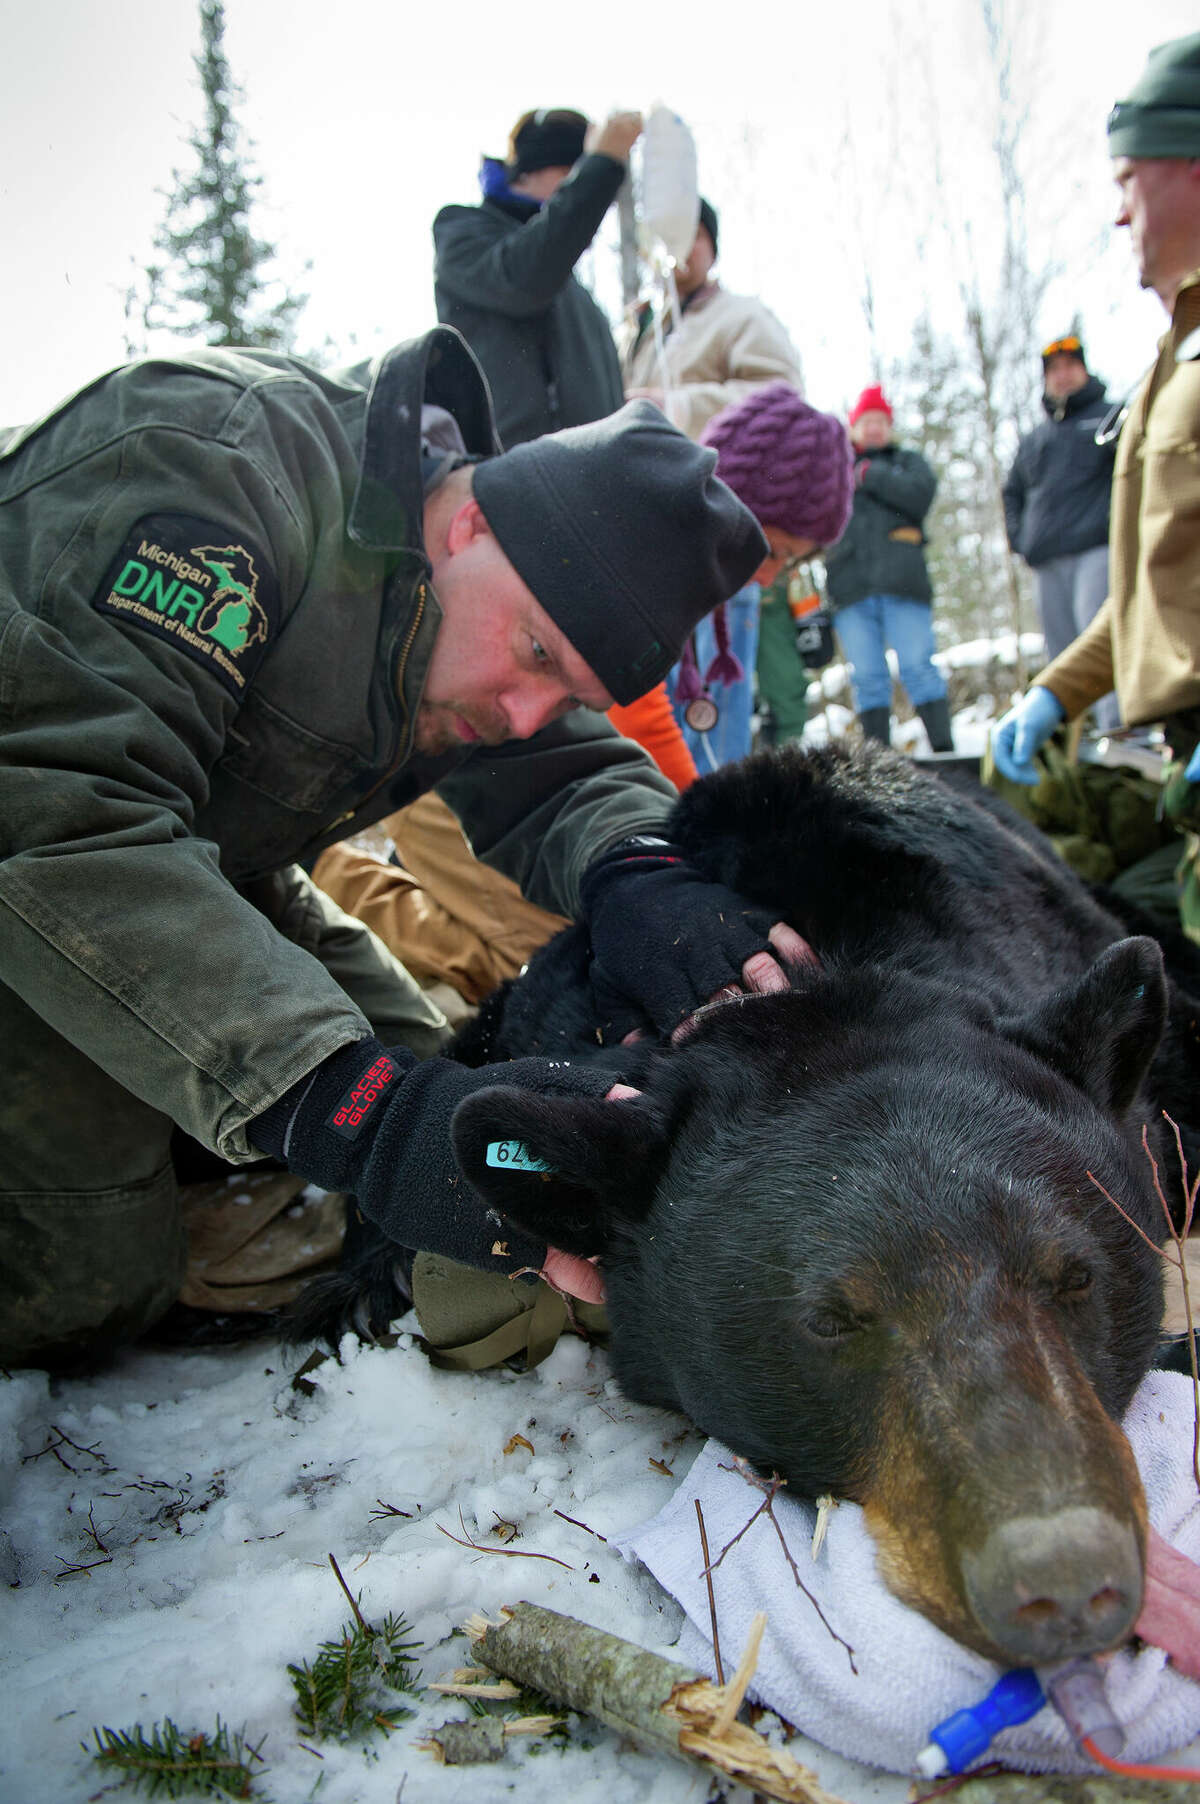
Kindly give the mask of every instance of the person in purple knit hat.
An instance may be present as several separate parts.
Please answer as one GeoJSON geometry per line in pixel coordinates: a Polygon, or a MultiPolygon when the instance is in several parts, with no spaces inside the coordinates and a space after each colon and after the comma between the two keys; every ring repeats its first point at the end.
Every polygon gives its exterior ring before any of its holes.
{"type": "Polygon", "coordinates": [[[787,564],[837,542],[850,516],[853,494],[853,456],[842,421],[809,405],[789,383],[776,380],[711,418],[700,440],[717,451],[717,474],[756,517],[771,548],[747,588],[754,590],[754,607],[739,612],[739,629],[732,644],[724,604],[698,624],[691,645],[668,678],[672,704],[701,771],[744,756],[751,750],[752,682],[758,639],[757,603],[763,586],[771,584],[787,564]]]}

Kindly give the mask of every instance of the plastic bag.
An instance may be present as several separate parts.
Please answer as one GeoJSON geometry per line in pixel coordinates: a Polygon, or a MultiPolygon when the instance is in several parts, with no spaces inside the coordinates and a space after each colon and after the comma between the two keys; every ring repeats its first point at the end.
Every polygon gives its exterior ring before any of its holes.
{"type": "Polygon", "coordinates": [[[664,251],[668,259],[678,265],[688,260],[699,223],[699,198],[696,147],[691,132],[680,116],[659,101],[647,113],[641,140],[640,179],[636,193],[640,247],[646,260],[653,266],[664,251]]]}

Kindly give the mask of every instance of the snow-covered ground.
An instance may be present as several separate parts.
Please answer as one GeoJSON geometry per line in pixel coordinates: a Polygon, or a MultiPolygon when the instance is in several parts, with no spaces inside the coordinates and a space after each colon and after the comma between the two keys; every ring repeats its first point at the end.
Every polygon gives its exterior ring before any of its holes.
{"type": "MultiPolygon", "coordinates": [[[[591,1719],[571,1718],[567,1743],[511,1741],[499,1765],[445,1768],[416,1743],[434,1727],[469,1710],[456,1700],[425,1691],[411,1720],[366,1744],[305,1746],[286,1669],[338,1635],[351,1612],[328,1563],[332,1553],[370,1621],[403,1612],[421,1643],[424,1681],[471,1662],[459,1625],[471,1613],[527,1597],[669,1654],[682,1614],[649,1574],[615,1554],[607,1541],[658,1512],[699,1451],[700,1439],[681,1417],[628,1403],[614,1387],[604,1353],[568,1336],[534,1374],[438,1372],[405,1334],[393,1350],[343,1343],[341,1365],[329,1360],[310,1375],[311,1396],[291,1386],[302,1356],[268,1341],[204,1352],[132,1351],[96,1378],[52,1382],[39,1372],[16,1373],[0,1382],[0,1569],[9,1588],[0,1675],[0,1798],[7,1804],[83,1804],[112,1782],[81,1747],[96,1726],[146,1728],[168,1717],[183,1731],[212,1731],[218,1716],[261,1748],[265,1772],[253,1792],[278,1804],[439,1804],[484,1804],[514,1796],[529,1804],[704,1804],[711,1786],[696,1769],[636,1750],[591,1719]]],[[[799,1739],[791,1748],[845,1799],[900,1804],[908,1783],[830,1755],[799,1739]]]]}
{"type": "MultiPolygon", "coordinates": [[[[697,1770],[636,1750],[593,1721],[571,1718],[567,1741],[513,1742],[498,1766],[445,1768],[417,1743],[467,1706],[424,1691],[410,1721],[367,1744],[304,1746],[286,1670],[338,1635],[351,1612],[328,1563],[332,1552],[369,1620],[403,1612],[422,1645],[421,1680],[431,1681],[471,1659],[458,1627],[468,1614],[527,1597],[669,1654],[682,1620],[678,1606],[641,1567],[623,1561],[609,1541],[658,1512],[699,1451],[701,1440],[680,1417],[627,1403],[609,1376],[606,1354],[568,1336],[535,1374],[437,1372],[405,1335],[393,1350],[363,1346],[352,1338],[297,1391],[291,1382],[301,1356],[268,1341],[204,1352],[133,1351],[93,1379],[51,1381],[36,1371],[0,1377],[0,1569],[8,1594],[0,1671],[0,1802],[8,1804],[83,1804],[112,1783],[85,1751],[95,1725],[119,1729],[171,1719],[182,1731],[212,1731],[218,1717],[262,1749],[264,1771],[253,1793],[276,1804],[486,1804],[508,1797],[544,1804],[705,1804],[711,1785],[697,1770]]],[[[856,1804],[900,1804],[908,1782],[841,1759],[800,1738],[791,1746],[831,1790],[856,1804]]],[[[838,669],[831,666],[811,692],[812,738],[845,729],[838,669]]],[[[959,751],[978,754],[1006,694],[959,709],[953,722],[959,751]]],[[[939,655],[946,663],[994,661],[997,647],[983,644],[939,655]]],[[[895,734],[907,749],[925,749],[917,721],[895,734]]]]}

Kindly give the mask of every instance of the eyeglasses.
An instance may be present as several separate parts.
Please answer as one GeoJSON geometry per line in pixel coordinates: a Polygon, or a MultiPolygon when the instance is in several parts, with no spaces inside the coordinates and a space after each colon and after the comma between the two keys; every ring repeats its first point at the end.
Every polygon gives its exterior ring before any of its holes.
{"type": "Polygon", "coordinates": [[[1043,360],[1060,353],[1075,355],[1080,355],[1082,351],[1082,340],[1076,335],[1072,334],[1053,340],[1044,347],[1041,354],[1043,360]]]}

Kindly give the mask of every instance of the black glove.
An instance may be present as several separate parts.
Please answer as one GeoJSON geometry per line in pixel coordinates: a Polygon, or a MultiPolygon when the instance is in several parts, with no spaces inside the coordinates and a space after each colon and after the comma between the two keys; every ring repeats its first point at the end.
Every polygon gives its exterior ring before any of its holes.
{"type": "Polygon", "coordinates": [[[481,1269],[511,1273],[544,1265],[547,1245],[487,1207],[460,1172],[451,1146],[451,1118],[466,1095],[498,1085],[561,1095],[604,1095],[614,1082],[612,1072],[534,1057],[471,1069],[441,1056],[419,1062],[408,1049],[386,1047],[370,1036],[339,1049],[247,1126],[251,1143],[324,1189],[352,1193],[362,1211],[392,1239],[407,1248],[434,1252],[481,1269]]]}
{"type": "Polygon", "coordinates": [[[648,1021],[667,1033],[726,984],[742,984],[742,964],[756,953],[770,949],[771,913],[721,884],[708,881],[688,863],[683,851],[666,841],[634,838],[613,848],[586,869],[580,885],[582,916],[590,932],[593,958],[590,977],[604,1042],[611,1043],[648,1021]]]}

